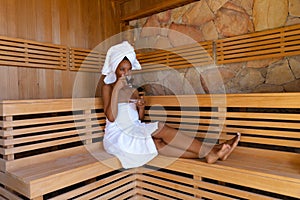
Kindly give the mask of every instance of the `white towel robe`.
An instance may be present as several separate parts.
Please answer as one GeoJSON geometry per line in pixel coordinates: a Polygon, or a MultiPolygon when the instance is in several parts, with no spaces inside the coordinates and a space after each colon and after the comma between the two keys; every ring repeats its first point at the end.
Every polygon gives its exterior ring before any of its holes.
{"type": "Polygon", "coordinates": [[[110,122],[109,120],[106,120],[106,125],[103,143],[104,143],[104,147],[107,152],[116,156],[120,161],[122,165],[125,169],[129,168],[133,168],[141,166],[145,164],[157,156],[158,153],[155,145],[151,135],[158,129],[158,122],[150,123],[142,123],[139,119],[138,113],[136,109],[136,105],[133,103],[118,103],[118,115],[114,122],[110,122]]]}

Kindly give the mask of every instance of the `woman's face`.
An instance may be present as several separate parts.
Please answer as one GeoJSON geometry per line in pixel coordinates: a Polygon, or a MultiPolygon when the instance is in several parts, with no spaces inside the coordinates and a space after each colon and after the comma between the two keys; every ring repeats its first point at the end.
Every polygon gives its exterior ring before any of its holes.
{"type": "Polygon", "coordinates": [[[132,67],[130,61],[126,60],[122,60],[119,64],[116,70],[116,74],[117,78],[118,79],[123,76],[126,75],[128,75],[131,71],[132,67]]]}

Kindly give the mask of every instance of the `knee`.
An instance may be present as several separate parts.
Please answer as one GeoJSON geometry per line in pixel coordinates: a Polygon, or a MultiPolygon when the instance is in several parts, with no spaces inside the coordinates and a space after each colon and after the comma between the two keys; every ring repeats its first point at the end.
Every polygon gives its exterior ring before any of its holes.
{"type": "Polygon", "coordinates": [[[167,132],[168,128],[168,126],[161,122],[158,123],[158,128],[157,130],[153,135],[154,138],[163,138],[165,133],[167,132]]]}
{"type": "Polygon", "coordinates": [[[166,144],[161,140],[159,139],[154,139],[154,142],[157,149],[159,151],[163,148],[164,148],[166,144]]]}

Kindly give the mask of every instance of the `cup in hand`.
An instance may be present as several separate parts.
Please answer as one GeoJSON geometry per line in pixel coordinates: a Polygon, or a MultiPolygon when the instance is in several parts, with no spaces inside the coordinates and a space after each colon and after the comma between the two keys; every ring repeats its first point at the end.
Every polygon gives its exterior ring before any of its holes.
{"type": "Polygon", "coordinates": [[[126,74],[125,77],[127,84],[129,87],[133,87],[133,78],[131,72],[130,74],[126,74]]]}

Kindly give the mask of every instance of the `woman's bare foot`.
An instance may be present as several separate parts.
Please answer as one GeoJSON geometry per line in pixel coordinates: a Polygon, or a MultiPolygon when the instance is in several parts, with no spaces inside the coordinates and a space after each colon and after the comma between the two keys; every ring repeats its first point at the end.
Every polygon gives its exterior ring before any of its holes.
{"type": "Polygon", "coordinates": [[[218,159],[222,158],[226,155],[228,154],[228,153],[231,149],[230,145],[229,145],[225,143],[221,144],[223,145],[218,145],[218,147],[216,147],[212,148],[212,149],[205,158],[207,163],[211,164],[216,162],[218,159]]]}
{"type": "Polygon", "coordinates": [[[236,147],[237,146],[239,141],[240,141],[240,138],[241,134],[239,133],[237,133],[237,135],[231,139],[226,141],[224,144],[226,144],[230,146],[230,150],[227,153],[220,157],[220,160],[224,161],[224,159],[225,161],[228,157],[236,147]]]}

